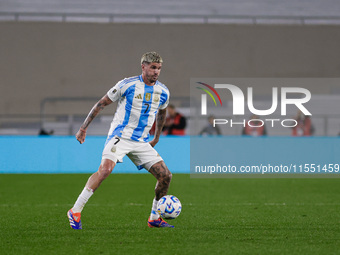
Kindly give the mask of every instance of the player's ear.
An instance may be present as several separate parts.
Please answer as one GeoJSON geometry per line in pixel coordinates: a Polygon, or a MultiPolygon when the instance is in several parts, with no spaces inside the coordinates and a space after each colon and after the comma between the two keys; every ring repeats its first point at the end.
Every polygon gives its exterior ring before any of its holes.
{"type": "Polygon", "coordinates": [[[142,70],[143,70],[151,63],[145,62],[144,62],[141,64],[142,70]]]}

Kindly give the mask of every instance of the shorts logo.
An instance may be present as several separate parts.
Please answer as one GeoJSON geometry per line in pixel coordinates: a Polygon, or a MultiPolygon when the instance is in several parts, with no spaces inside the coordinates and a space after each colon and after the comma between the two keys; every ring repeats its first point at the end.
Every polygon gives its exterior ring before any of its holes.
{"type": "Polygon", "coordinates": [[[145,96],[145,100],[148,101],[151,99],[151,93],[146,93],[145,96]]]}
{"type": "Polygon", "coordinates": [[[116,152],[116,147],[114,145],[111,149],[111,152],[114,152],[112,153],[116,152]]]}
{"type": "Polygon", "coordinates": [[[114,94],[118,91],[115,89],[111,92],[114,94]]]}

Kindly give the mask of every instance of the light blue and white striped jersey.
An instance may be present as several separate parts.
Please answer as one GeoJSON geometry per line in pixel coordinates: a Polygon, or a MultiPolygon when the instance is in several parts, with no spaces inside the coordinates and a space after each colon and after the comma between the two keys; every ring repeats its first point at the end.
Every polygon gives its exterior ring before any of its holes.
{"type": "Polygon", "coordinates": [[[118,100],[117,109],[113,119],[106,143],[112,139],[115,136],[142,142],[147,142],[149,138],[149,132],[155,120],[155,117],[159,109],[165,109],[169,103],[170,94],[168,88],[163,84],[158,81],[152,86],[147,85],[143,82],[142,75],[128,78],[126,78],[120,81],[112,88],[108,91],[107,95],[113,102],[118,100]]]}

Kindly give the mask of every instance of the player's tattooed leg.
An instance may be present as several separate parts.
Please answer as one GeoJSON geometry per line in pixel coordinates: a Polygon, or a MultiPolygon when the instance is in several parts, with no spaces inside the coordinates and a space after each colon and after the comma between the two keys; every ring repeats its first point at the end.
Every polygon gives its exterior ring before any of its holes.
{"type": "Polygon", "coordinates": [[[165,164],[164,161],[160,161],[152,166],[149,171],[157,180],[157,183],[155,189],[156,200],[158,200],[162,197],[167,194],[170,184],[172,176],[171,172],[169,170],[165,164]]]}

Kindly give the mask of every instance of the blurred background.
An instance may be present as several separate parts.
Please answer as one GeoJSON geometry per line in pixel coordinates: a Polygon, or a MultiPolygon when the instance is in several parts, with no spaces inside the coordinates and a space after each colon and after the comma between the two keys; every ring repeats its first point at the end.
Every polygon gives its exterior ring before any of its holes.
{"type": "MultiPolygon", "coordinates": [[[[149,254],[339,254],[340,190],[340,136],[340,0],[0,0],[0,254],[149,254]],[[170,88],[171,98],[166,127],[156,149],[174,175],[169,191],[181,200],[183,207],[182,215],[174,221],[175,232],[146,231],[146,222],[154,192],[155,179],[145,170],[138,171],[135,165],[127,158],[115,167],[112,178],[108,178],[92,198],[84,211],[84,233],[76,234],[69,229],[66,213],[72,206],[90,174],[98,169],[106,137],[115,109],[111,104],[91,123],[85,143],[80,145],[74,135],[94,104],[121,79],[141,74],[140,58],[146,51],[158,51],[164,60],[160,81],[170,88]],[[211,115],[196,118],[191,110],[191,81],[208,82],[216,78],[250,79],[250,83],[238,84],[245,94],[247,85],[253,87],[255,106],[259,109],[268,109],[272,101],[272,86],[280,87],[278,80],[306,78],[303,84],[292,82],[291,86],[309,89],[313,97],[307,107],[314,114],[309,119],[299,114],[296,108],[289,110],[285,119],[293,118],[299,120],[299,128],[245,128],[211,127],[211,115]],[[261,169],[281,166],[298,171],[285,176],[282,172],[239,174],[229,173],[205,174],[206,169],[230,165],[238,169],[242,166],[261,169]],[[276,82],[267,84],[260,82],[273,77],[276,82]]],[[[231,101],[223,101],[224,111],[208,97],[208,109],[214,110],[215,118],[241,120],[231,115],[231,101]]],[[[278,111],[268,118],[283,118],[278,111]]],[[[245,119],[257,117],[246,111],[245,119]]]]}
{"type": "MultiPolygon", "coordinates": [[[[201,1],[180,0],[165,1],[145,0],[114,1],[38,0],[0,0],[0,135],[36,135],[41,134],[74,135],[94,103],[122,78],[140,74],[140,56],[147,51],[157,51],[164,59],[163,70],[159,80],[169,87],[171,94],[171,103],[186,120],[184,135],[199,135],[208,120],[203,120],[193,127],[190,112],[190,79],[203,77],[270,78],[338,78],[340,73],[340,2],[334,0],[288,1],[259,0],[225,1],[221,0],[201,1]]],[[[336,81],[324,84],[311,84],[304,87],[310,90],[315,101],[312,128],[307,135],[322,136],[338,136],[340,129],[340,85],[336,81]]],[[[116,107],[109,107],[89,126],[88,135],[106,135],[116,107]]],[[[265,105],[272,101],[271,92],[258,86],[257,103],[265,105]]],[[[290,129],[267,129],[267,135],[284,136],[293,135],[290,129]]],[[[243,131],[223,129],[221,135],[241,135],[243,131]]],[[[291,118],[296,118],[297,112],[289,112],[291,118]]]]}

